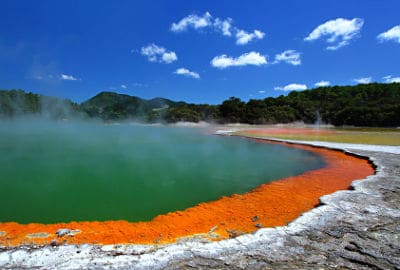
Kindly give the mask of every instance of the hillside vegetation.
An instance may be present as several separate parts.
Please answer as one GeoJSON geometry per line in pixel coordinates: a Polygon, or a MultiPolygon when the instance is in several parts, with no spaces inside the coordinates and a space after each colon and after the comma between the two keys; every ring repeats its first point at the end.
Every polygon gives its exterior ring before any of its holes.
{"type": "Polygon", "coordinates": [[[306,123],[325,123],[340,126],[346,125],[365,126],[396,127],[400,126],[400,83],[385,84],[372,83],[353,86],[343,86],[323,87],[299,92],[293,91],[286,96],[282,95],[276,98],[270,97],[261,100],[253,99],[245,102],[233,96],[219,105],[197,104],[191,104],[183,102],[177,102],[162,98],[147,100],[138,97],[108,92],[102,92],[81,104],[77,104],[70,101],[25,92],[21,90],[0,91],[0,117],[14,117],[27,114],[44,115],[57,119],[78,116],[86,118],[96,118],[109,121],[134,120],[144,122],[170,122],[187,121],[192,122],[205,121],[223,123],[235,123],[264,124],[287,123],[298,121],[302,121],[306,123]]]}
{"type": "Polygon", "coordinates": [[[53,119],[64,119],[74,117],[84,117],[86,114],[81,109],[80,105],[73,102],[67,99],[62,99],[31,93],[27,93],[22,90],[9,90],[11,91],[0,90],[0,118],[12,118],[24,116],[38,116],[53,119]]]}

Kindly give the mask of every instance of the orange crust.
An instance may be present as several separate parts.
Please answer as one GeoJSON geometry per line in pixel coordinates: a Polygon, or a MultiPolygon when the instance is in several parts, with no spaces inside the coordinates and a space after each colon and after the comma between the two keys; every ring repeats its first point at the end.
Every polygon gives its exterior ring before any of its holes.
{"type": "MultiPolygon", "coordinates": [[[[212,240],[222,240],[243,233],[250,233],[261,227],[271,227],[285,225],[299,216],[317,205],[321,196],[340,190],[348,189],[352,181],[356,179],[362,179],[369,175],[374,174],[374,169],[368,161],[342,152],[302,145],[291,145],[289,146],[314,152],[322,156],[327,164],[324,168],[311,171],[295,176],[264,184],[245,194],[223,197],[215,201],[199,204],[186,210],[160,215],[148,222],[107,221],[103,222],[76,222],[53,224],[20,224],[12,222],[0,223],[0,246],[15,246],[31,244],[78,244],[118,244],[127,243],[140,244],[171,243],[182,237],[190,237],[200,234],[212,240]],[[68,228],[72,230],[80,230],[81,232],[73,236],[56,237],[55,232],[61,228],[68,228]],[[35,233],[48,233],[47,237],[43,235],[28,235],[35,233]]],[[[263,140],[256,140],[262,143],[267,141],[263,140]]]]}

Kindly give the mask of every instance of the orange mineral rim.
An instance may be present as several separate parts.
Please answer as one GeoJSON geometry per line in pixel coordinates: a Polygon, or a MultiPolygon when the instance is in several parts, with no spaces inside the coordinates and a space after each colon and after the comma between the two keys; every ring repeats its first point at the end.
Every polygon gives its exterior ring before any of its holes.
{"type": "Polygon", "coordinates": [[[353,180],[362,179],[374,173],[374,167],[366,160],[340,151],[303,145],[289,144],[256,139],[261,143],[274,143],[287,145],[319,154],[326,161],[326,166],[320,169],[309,171],[296,176],[289,177],[262,185],[244,194],[237,194],[221,198],[215,201],[199,204],[186,210],[160,215],[148,222],[107,221],[103,222],[75,222],[51,224],[21,224],[13,222],[0,223],[0,246],[12,247],[24,245],[96,244],[164,244],[174,242],[180,238],[200,236],[212,240],[220,240],[246,233],[251,233],[262,227],[272,227],[285,225],[317,205],[321,196],[340,190],[348,189],[353,180]],[[57,230],[67,228],[57,235],[57,230]]]}

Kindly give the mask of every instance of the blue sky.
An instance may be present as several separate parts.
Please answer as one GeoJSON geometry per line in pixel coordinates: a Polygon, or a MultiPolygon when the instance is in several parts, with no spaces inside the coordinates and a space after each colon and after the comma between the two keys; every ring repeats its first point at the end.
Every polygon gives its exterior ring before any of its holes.
{"type": "Polygon", "coordinates": [[[400,0],[340,0],[274,1],[256,0],[250,1],[214,0],[192,1],[187,0],[119,1],[76,1],[72,0],[38,1],[0,0],[0,89],[22,89],[36,93],[67,98],[80,102],[102,91],[113,91],[146,98],[161,97],[197,103],[208,103],[217,104],[234,95],[244,100],[287,94],[289,90],[311,89],[317,85],[346,85],[372,81],[381,82],[400,81],[400,0]]]}

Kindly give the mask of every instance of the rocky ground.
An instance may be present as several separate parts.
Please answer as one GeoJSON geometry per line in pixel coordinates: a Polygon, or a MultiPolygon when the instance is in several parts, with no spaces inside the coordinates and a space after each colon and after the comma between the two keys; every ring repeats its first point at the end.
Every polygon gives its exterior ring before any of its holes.
{"type": "Polygon", "coordinates": [[[339,144],[329,145],[319,142],[311,142],[317,145],[343,149],[354,154],[369,158],[377,168],[377,173],[364,180],[352,182],[353,190],[339,191],[321,198],[321,204],[284,227],[259,229],[256,233],[241,236],[224,241],[208,243],[201,239],[183,240],[175,244],[163,246],[142,246],[134,245],[100,246],[93,245],[42,247],[21,247],[12,249],[0,248],[0,269],[400,269],[400,147],[381,149],[364,146],[360,147],[339,144]]]}

